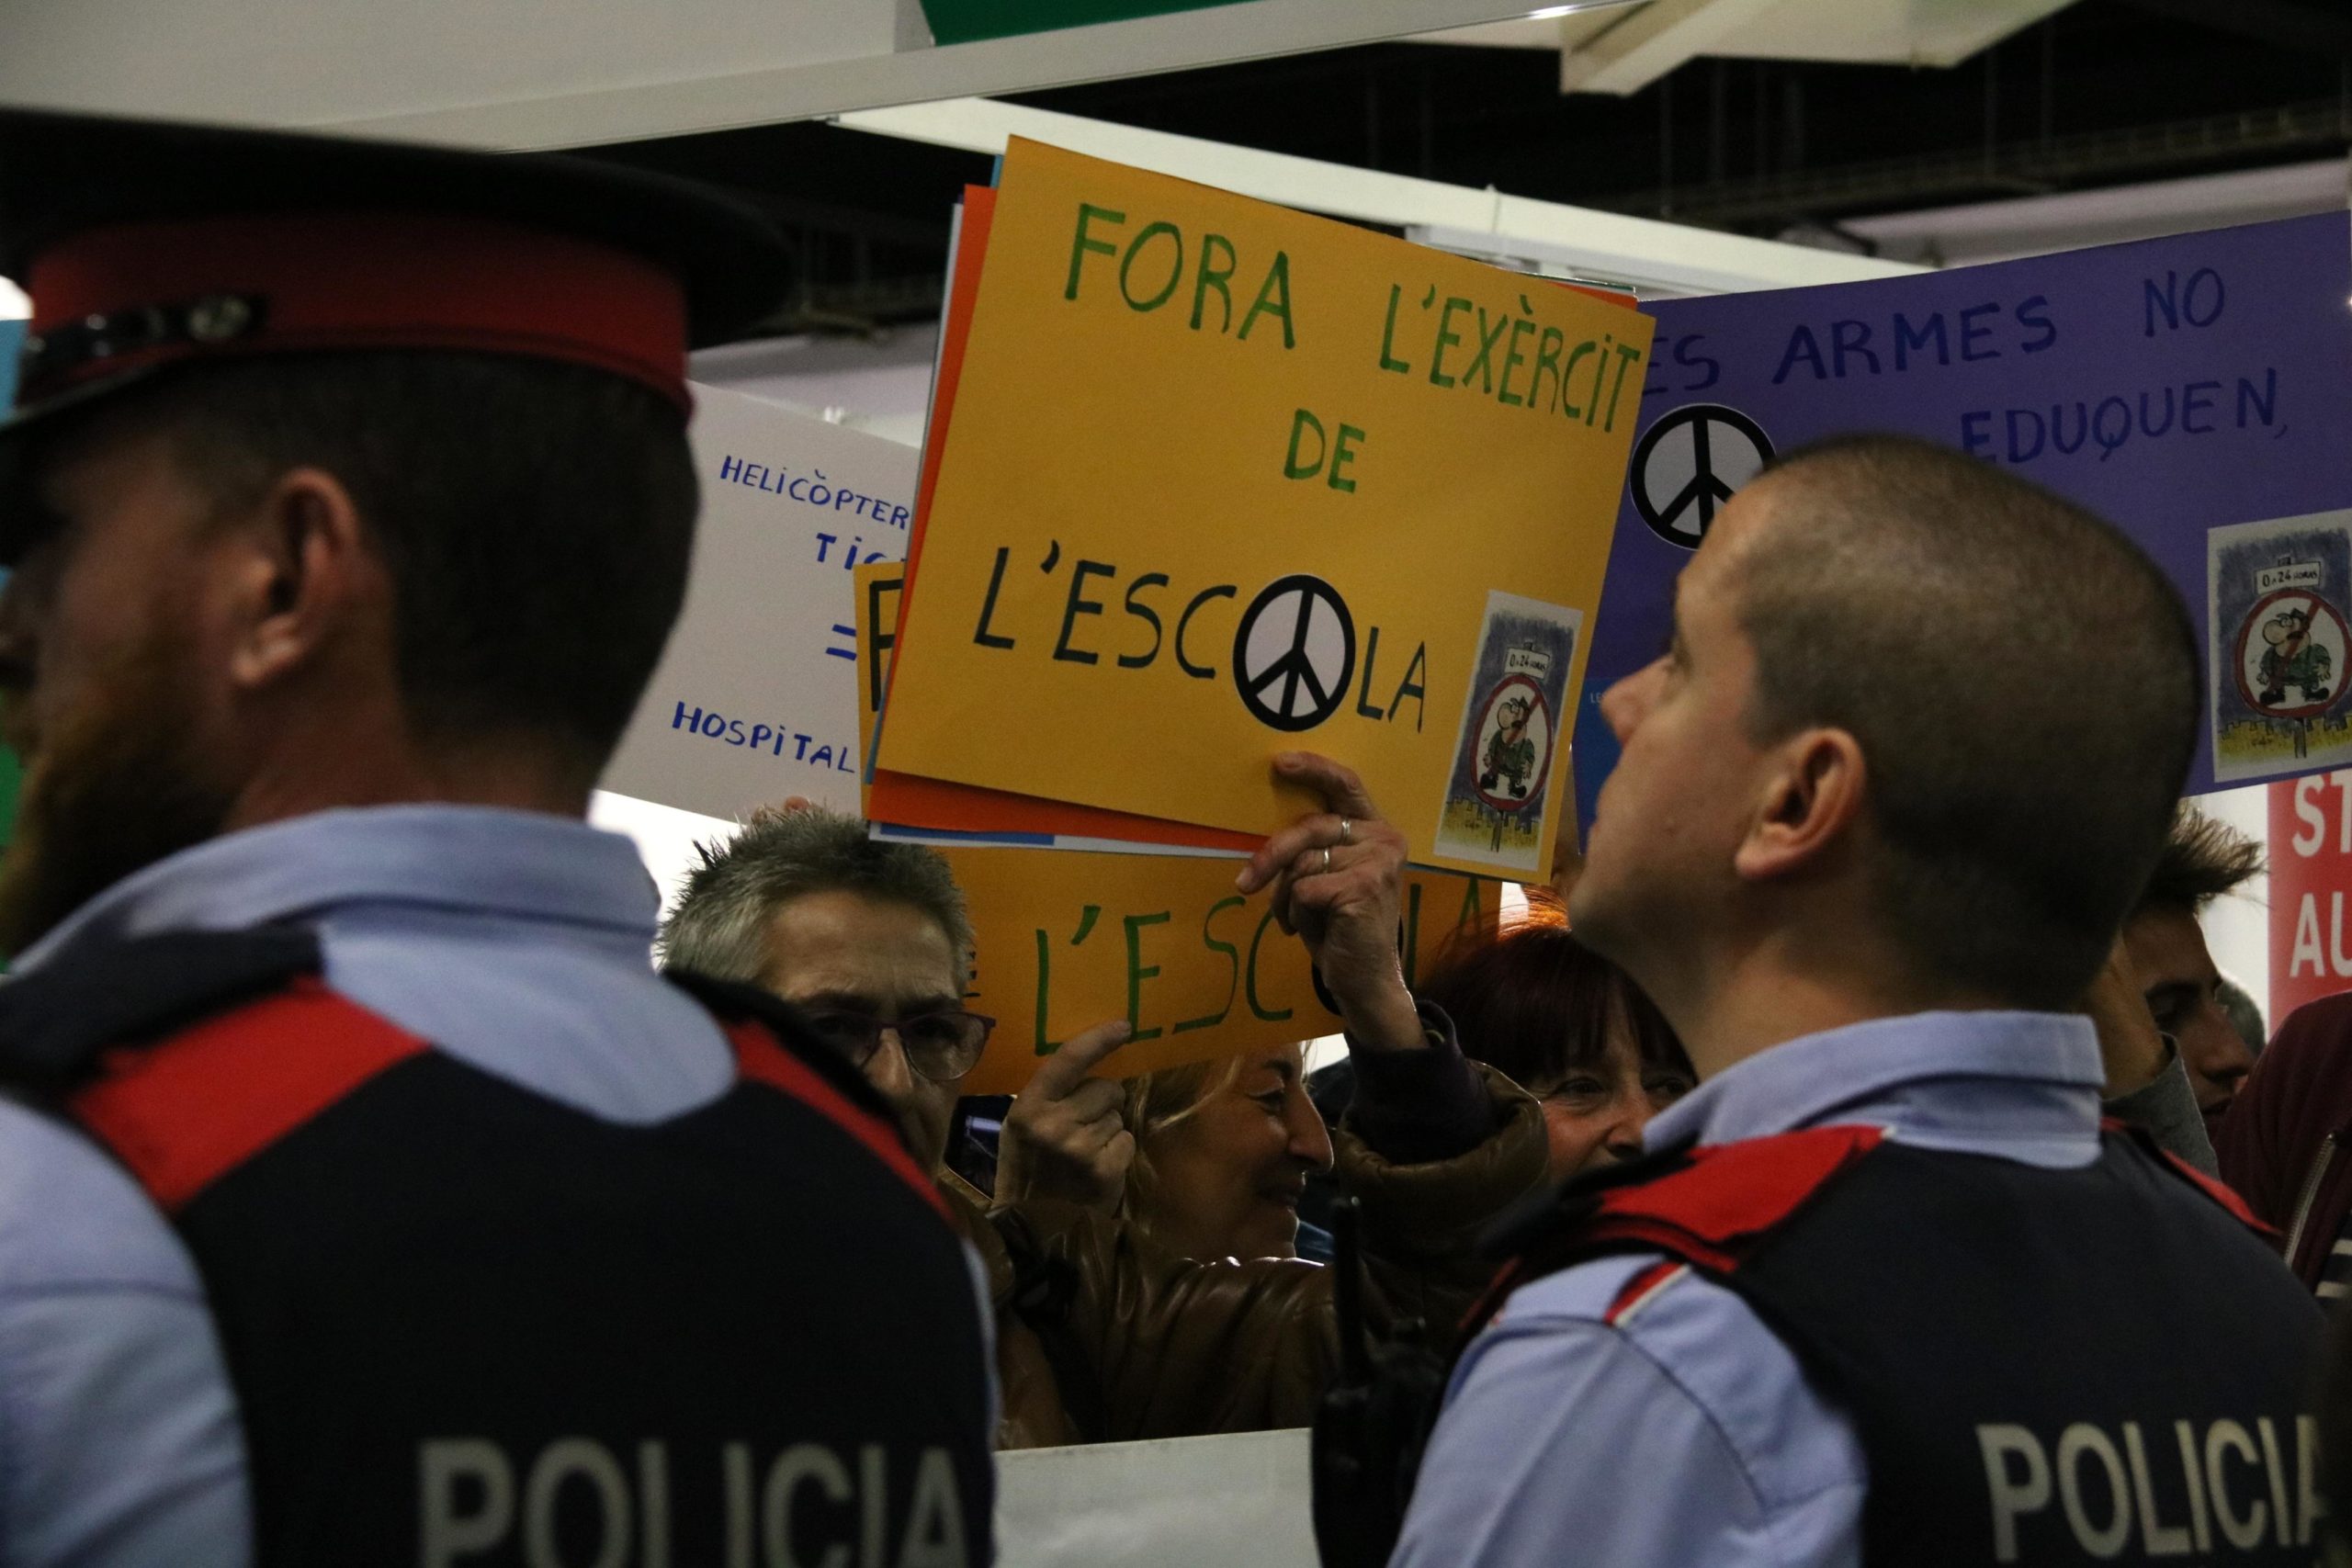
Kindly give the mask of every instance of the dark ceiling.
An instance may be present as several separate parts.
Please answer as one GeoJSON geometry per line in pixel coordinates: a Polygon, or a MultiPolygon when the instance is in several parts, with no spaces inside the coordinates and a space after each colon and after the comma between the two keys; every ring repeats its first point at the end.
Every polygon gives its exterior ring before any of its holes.
{"type": "MultiPolygon", "coordinates": [[[[2337,156],[2352,146],[2352,6],[2340,0],[2083,0],[1952,70],[1701,59],[1632,97],[1561,95],[1554,52],[1396,42],[1030,94],[1016,100],[1068,113],[1517,194],[1770,235],[1879,212],[2337,156]]],[[[790,231],[804,267],[797,307],[770,330],[857,331],[937,315],[950,207],[961,185],[988,178],[989,159],[816,124],[791,124],[596,149],[597,155],[718,182],[767,207],[790,231]]]]}

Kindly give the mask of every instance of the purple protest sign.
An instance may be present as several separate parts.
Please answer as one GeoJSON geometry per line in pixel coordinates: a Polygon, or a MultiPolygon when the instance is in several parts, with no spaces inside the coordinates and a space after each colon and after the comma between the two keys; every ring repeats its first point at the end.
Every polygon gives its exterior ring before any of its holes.
{"type": "Polygon", "coordinates": [[[2208,708],[2189,791],[2352,763],[2352,705],[2343,705],[2352,570],[2352,239],[2345,215],[2326,215],[1884,280],[1655,303],[1658,330],[1574,739],[1578,794],[1585,818],[1618,750],[1597,705],[1607,685],[1654,659],[1667,634],[1673,581],[1723,502],[1772,454],[1839,432],[1899,431],[1935,439],[2019,472],[2101,513],[2134,536],[2182,589],[2207,651],[2208,708]]]}

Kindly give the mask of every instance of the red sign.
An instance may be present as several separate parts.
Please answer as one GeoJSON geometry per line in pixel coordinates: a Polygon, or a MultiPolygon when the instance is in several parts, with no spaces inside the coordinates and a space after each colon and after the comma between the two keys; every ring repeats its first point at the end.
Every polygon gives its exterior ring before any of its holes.
{"type": "Polygon", "coordinates": [[[2317,998],[2352,989],[2352,929],[2347,929],[2346,893],[2352,893],[2352,769],[2274,783],[2269,785],[2270,1018],[2274,1026],[2295,1009],[2317,998]]]}

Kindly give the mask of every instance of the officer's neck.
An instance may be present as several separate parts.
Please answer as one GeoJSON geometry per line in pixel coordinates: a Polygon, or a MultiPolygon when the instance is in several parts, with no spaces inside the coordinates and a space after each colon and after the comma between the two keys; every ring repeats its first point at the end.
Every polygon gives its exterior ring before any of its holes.
{"type": "Polygon", "coordinates": [[[223,830],[234,830],[334,809],[410,804],[474,805],[584,818],[594,777],[573,761],[562,760],[560,749],[535,738],[491,736],[425,740],[394,716],[387,722],[338,724],[293,729],[261,749],[233,804],[223,830]]]}
{"type": "Polygon", "coordinates": [[[1925,976],[1873,931],[1821,931],[1784,929],[1770,932],[1740,952],[1730,953],[1679,998],[1669,1012],[1702,1081],[1784,1043],[1854,1024],[1931,1011],[1976,1010],[2006,1005],[1978,990],[1925,976]]]}

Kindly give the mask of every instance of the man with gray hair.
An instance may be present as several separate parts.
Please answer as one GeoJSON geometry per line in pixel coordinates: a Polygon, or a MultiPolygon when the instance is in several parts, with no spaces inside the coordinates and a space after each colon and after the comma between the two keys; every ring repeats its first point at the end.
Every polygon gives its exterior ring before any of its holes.
{"type": "Polygon", "coordinates": [[[798,1004],[812,1032],[859,1067],[898,1116],[911,1149],[927,1170],[943,1166],[958,1083],[978,1061],[989,1024],[963,1008],[972,958],[972,930],[963,897],[943,858],[922,846],[874,840],[860,819],[815,809],[761,811],[723,848],[707,846],[660,938],[665,967],[764,987],[798,1004]]]}
{"type": "MultiPolygon", "coordinates": [[[[810,1032],[857,1067],[896,1111],[918,1161],[930,1170],[986,1267],[997,1311],[1004,1448],[1307,1425],[1340,1359],[1330,1271],[1295,1259],[1203,1260],[1170,1256],[1110,1213],[1134,1152],[1116,1084],[1089,1076],[1129,1034],[1125,1020],[1083,1031],[1041,1064],[1006,1122],[1006,1159],[994,1204],[944,1167],[957,1088],[978,1060],[992,1025],[962,1005],[972,963],[973,926],[946,862],[928,848],[871,840],[860,819],[789,805],[757,815],[730,844],[707,850],[662,931],[666,966],[763,987],[796,1005],[810,1032]]],[[[1406,845],[1344,767],[1298,753],[1274,763],[1284,781],[1321,793],[1331,805],[1273,837],[1241,873],[1244,892],[1271,887],[1278,917],[1306,943],[1344,1021],[1360,1078],[1357,1102],[1334,1139],[1339,1182],[1363,1202],[1374,1322],[1458,1317],[1488,1273],[1469,1238],[1543,1179],[1546,1154],[1540,1107],[1509,1081],[1464,1060],[1442,1013],[1417,1006],[1403,986],[1394,945],[1406,845]]]]}

